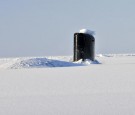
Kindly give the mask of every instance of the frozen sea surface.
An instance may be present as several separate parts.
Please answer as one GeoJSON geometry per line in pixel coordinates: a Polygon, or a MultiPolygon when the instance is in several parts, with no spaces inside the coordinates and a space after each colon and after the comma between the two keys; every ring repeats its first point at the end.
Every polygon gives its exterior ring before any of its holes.
{"type": "Polygon", "coordinates": [[[63,67],[50,67],[46,66],[45,62],[49,60],[53,60],[57,61],[61,63],[72,63],[72,56],[48,57],[12,58],[4,58],[0,59],[0,111],[0,115],[134,115],[135,113],[135,54],[108,54],[104,55],[100,54],[96,56],[96,60],[101,64],[92,64],[88,59],[84,65],[81,61],[76,63],[81,65],[77,66],[63,67]],[[25,63],[27,62],[30,66],[30,62],[37,66],[33,67],[29,66],[28,67],[18,65],[17,67],[21,67],[21,69],[12,69],[16,64],[25,63]],[[42,63],[43,67],[36,67],[41,64],[36,63],[42,63]]]}

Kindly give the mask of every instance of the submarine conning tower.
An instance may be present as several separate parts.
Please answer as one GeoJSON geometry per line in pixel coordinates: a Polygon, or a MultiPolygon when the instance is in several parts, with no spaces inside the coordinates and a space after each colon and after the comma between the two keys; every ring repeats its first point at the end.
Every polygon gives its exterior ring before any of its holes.
{"type": "Polygon", "coordinates": [[[73,61],[77,61],[81,59],[84,61],[85,59],[89,59],[93,61],[95,60],[95,39],[93,35],[92,31],[85,29],[81,29],[79,33],[74,33],[74,52],[73,61]]]}

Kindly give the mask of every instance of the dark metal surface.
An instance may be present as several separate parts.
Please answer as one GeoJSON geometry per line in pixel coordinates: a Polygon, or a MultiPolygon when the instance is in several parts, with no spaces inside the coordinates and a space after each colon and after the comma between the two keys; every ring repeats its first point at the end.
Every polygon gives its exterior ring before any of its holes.
{"type": "Polygon", "coordinates": [[[93,36],[88,34],[79,33],[75,33],[74,36],[74,54],[73,61],[77,61],[81,59],[84,61],[85,59],[89,59],[93,61],[94,61],[95,57],[95,47],[94,49],[95,45],[95,40],[93,36]]]}

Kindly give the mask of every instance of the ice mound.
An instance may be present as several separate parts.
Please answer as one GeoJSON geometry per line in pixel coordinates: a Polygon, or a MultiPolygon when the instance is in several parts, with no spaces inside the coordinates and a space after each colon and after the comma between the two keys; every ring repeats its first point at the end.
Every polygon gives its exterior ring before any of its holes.
{"type": "Polygon", "coordinates": [[[92,61],[89,59],[85,59],[83,62],[82,59],[78,60],[77,62],[73,62],[76,63],[84,65],[97,64],[102,64],[100,62],[96,60],[92,61]]]}
{"type": "Polygon", "coordinates": [[[41,68],[56,67],[68,67],[79,66],[83,66],[91,64],[99,64],[99,62],[95,60],[96,61],[86,60],[84,61],[80,60],[76,62],[72,62],[66,61],[57,60],[45,58],[31,58],[27,59],[21,60],[20,61],[16,63],[9,67],[13,69],[28,68],[41,68]]]}
{"type": "Polygon", "coordinates": [[[81,29],[79,32],[79,33],[83,33],[88,34],[94,36],[95,34],[95,32],[87,29],[81,29]]]}
{"type": "Polygon", "coordinates": [[[62,67],[77,66],[81,66],[81,64],[77,63],[63,61],[50,59],[44,58],[33,58],[29,59],[26,59],[16,63],[11,67],[12,69],[27,68],[41,68],[56,67],[62,67]]]}

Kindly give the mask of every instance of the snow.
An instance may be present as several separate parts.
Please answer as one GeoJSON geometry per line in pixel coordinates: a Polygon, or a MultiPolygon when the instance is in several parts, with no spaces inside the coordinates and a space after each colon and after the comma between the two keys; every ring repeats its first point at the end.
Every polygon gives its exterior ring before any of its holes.
{"type": "MultiPolygon", "coordinates": [[[[101,64],[94,64],[88,63],[84,67],[81,60],[77,63],[81,64],[80,66],[56,67],[46,67],[46,65],[43,67],[36,66],[39,61],[45,62],[49,60],[61,61],[70,63],[72,62],[72,56],[46,57],[9,58],[7,60],[6,58],[0,59],[0,63],[1,67],[0,72],[0,115],[73,115],[71,114],[80,115],[134,115],[135,113],[134,109],[135,105],[135,70],[134,72],[135,64],[135,54],[101,54],[96,56],[96,60],[101,64]],[[36,67],[28,67],[32,69],[27,69],[27,67],[22,67],[21,69],[14,69],[10,67],[16,64],[20,64],[20,62],[26,63],[31,62],[36,67]]],[[[84,62],[91,62],[89,59],[84,62]]],[[[39,64],[40,66],[45,64],[39,64]]]]}
{"type": "Polygon", "coordinates": [[[95,34],[95,32],[87,29],[81,29],[79,32],[79,33],[83,33],[88,34],[94,36],[95,34]]]}
{"type": "Polygon", "coordinates": [[[1,59],[0,60],[0,69],[14,69],[29,68],[44,68],[59,67],[66,67],[81,66],[85,66],[91,64],[100,64],[97,60],[93,61],[89,60],[85,60],[85,61],[80,60],[76,62],[72,62],[72,60],[71,56],[61,56],[57,57],[28,57],[24,58],[26,57],[22,58],[11,58],[5,59],[7,58],[1,59]]]}

